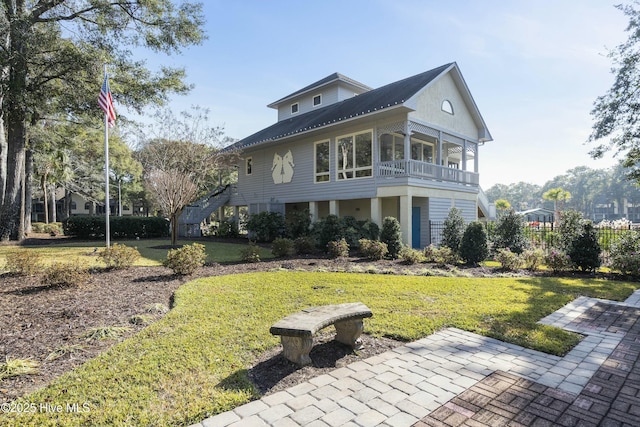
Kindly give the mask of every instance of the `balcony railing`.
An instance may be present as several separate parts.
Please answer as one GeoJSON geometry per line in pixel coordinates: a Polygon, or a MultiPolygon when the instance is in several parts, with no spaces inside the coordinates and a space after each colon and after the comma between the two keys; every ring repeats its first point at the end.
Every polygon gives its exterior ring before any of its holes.
{"type": "Polygon", "coordinates": [[[394,160],[392,161],[379,162],[377,165],[377,176],[385,178],[406,177],[453,182],[468,185],[479,186],[479,173],[471,172],[453,168],[441,166],[430,163],[413,160],[394,160]]]}

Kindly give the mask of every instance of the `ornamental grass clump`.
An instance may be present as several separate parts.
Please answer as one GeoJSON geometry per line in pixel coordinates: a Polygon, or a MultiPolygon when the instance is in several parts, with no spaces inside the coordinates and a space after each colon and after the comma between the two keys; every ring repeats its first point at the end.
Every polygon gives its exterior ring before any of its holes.
{"type": "Polygon", "coordinates": [[[41,280],[41,283],[46,286],[71,287],[78,287],[86,284],[89,279],[90,275],[86,268],[76,264],[60,263],[55,263],[46,268],[45,272],[41,280]]]}
{"type": "Polygon", "coordinates": [[[4,362],[0,362],[0,380],[7,378],[23,375],[36,374],[38,371],[38,362],[28,359],[14,359],[7,357],[4,362]]]}
{"type": "Polygon", "coordinates": [[[380,260],[385,258],[388,253],[388,249],[387,244],[383,242],[366,239],[360,239],[358,243],[359,243],[360,251],[365,258],[372,260],[380,260]]]}
{"type": "Polygon", "coordinates": [[[22,249],[6,255],[6,268],[11,273],[20,276],[34,276],[40,273],[43,268],[42,258],[38,252],[32,249],[22,249]]]}
{"type": "Polygon", "coordinates": [[[200,267],[204,266],[206,258],[205,246],[197,243],[183,246],[181,248],[169,250],[166,258],[163,263],[164,266],[172,269],[175,274],[182,275],[191,275],[200,267]]]}
{"type": "Polygon", "coordinates": [[[327,253],[329,257],[333,259],[340,258],[349,257],[349,245],[343,237],[342,239],[335,241],[331,241],[327,243],[327,253]]]}
{"type": "Polygon", "coordinates": [[[99,252],[98,257],[105,263],[107,268],[114,269],[126,269],[132,267],[136,261],[140,258],[141,255],[137,248],[127,247],[127,245],[115,243],[110,248],[105,248],[99,252]]]}
{"type": "Polygon", "coordinates": [[[405,264],[416,264],[422,261],[424,258],[422,251],[405,246],[400,252],[400,257],[405,264]]]}

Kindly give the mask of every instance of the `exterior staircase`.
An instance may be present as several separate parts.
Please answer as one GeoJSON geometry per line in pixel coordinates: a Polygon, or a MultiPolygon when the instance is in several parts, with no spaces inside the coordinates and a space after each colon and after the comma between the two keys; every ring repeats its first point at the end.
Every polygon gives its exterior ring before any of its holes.
{"type": "Polygon", "coordinates": [[[490,221],[495,220],[496,216],[495,204],[490,203],[486,195],[483,190],[479,186],[478,205],[478,216],[490,221]]]}
{"type": "Polygon", "coordinates": [[[180,216],[178,222],[178,235],[181,237],[201,237],[201,231],[200,225],[205,220],[216,210],[223,206],[229,201],[232,190],[232,186],[228,184],[222,187],[218,187],[208,194],[194,203],[185,207],[180,216]]]}

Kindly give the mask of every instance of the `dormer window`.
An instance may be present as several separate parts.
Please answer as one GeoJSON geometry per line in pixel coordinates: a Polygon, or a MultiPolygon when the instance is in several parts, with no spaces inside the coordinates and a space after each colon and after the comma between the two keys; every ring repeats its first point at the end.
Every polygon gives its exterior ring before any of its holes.
{"type": "Polygon", "coordinates": [[[449,114],[453,115],[454,113],[453,107],[450,101],[448,100],[444,100],[442,103],[441,107],[442,111],[443,111],[449,114]]]}
{"type": "Polygon", "coordinates": [[[322,96],[323,95],[319,94],[313,97],[313,107],[321,105],[322,101],[322,96]]]}
{"type": "Polygon", "coordinates": [[[291,105],[291,114],[295,114],[298,113],[299,109],[299,104],[297,103],[291,105]]]}

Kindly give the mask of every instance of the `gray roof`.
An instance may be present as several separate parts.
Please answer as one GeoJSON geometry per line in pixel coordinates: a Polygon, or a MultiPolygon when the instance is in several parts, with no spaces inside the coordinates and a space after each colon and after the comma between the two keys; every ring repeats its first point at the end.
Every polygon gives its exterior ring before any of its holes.
{"type": "Polygon", "coordinates": [[[282,120],[225,148],[225,150],[243,149],[258,144],[276,140],[296,134],[326,127],[351,118],[374,114],[382,110],[402,104],[431,82],[455,63],[449,63],[428,71],[369,91],[337,103],[290,118],[282,120]]]}
{"type": "Polygon", "coordinates": [[[323,86],[336,81],[341,81],[350,85],[361,89],[365,91],[373,90],[372,88],[357,81],[341,74],[336,72],[295,92],[292,93],[268,105],[268,107],[272,107],[274,108],[281,103],[287,100],[309,91],[318,89],[323,86]]]}

